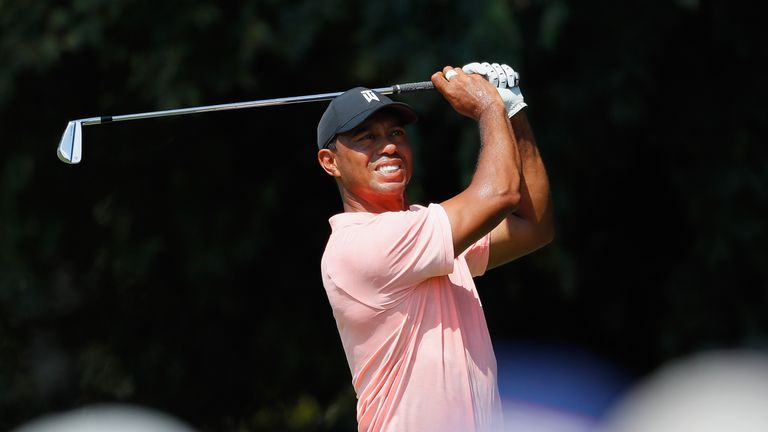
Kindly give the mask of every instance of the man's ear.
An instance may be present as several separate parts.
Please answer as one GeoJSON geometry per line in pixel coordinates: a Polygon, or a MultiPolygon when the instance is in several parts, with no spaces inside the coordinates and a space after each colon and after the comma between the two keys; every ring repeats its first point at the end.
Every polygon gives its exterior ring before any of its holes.
{"type": "Polygon", "coordinates": [[[336,156],[334,152],[327,148],[318,150],[318,160],[320,165],[325,172],[330,175],[334,177],[339,177],[340,175],[339,171],[336,165],[336,156]]]}

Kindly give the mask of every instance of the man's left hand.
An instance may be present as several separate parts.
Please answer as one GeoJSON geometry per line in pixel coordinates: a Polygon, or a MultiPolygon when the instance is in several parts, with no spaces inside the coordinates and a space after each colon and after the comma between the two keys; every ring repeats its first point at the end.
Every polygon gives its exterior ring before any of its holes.
{"type": "Polygon", "coordinates": [[[481,63],[477,62],[473,62],[461,67],[465,73],[474,73],[482,75],[493,85],[496,87],[504,102],[508,117],[510,118],[523,108],[527,106],[519,87],[519,74],[506,64],[491,63],[485,62],[481,63]]]}

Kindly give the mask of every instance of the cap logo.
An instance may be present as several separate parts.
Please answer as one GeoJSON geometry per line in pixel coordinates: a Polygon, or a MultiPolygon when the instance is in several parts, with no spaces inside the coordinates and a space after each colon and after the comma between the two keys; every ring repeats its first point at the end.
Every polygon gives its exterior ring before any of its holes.
{"type": "Polygon", "coordinates": [[[361,91],[361,94],[365,99],[368,103],[372,102],[373,100],[380,101],[376,94],[371,90],[365,90],[361,91]]]}

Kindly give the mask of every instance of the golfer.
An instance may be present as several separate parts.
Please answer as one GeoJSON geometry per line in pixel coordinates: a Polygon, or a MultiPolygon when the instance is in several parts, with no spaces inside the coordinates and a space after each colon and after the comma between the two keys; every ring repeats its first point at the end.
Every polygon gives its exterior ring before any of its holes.
{"type": "Polygon", "coordinates": [[[318,124],[318,160],[323,170],[337,181],[344,211],[330,218],[331,233],[321,261],[322,278],[347,359],[357,397],[358,431],[443,432],[501,431],[503,419],[497,380],[496,361],[482,306],[473,278],[546,245],[553,239],[553,223],[547,175],[528,122],[516,72],[505,64],[469,63],[462,68],[448,66],[432,75],[431,81],[456,112],[477,121],[480,147],[475,172],[469,185],[447,201],[422,205],[406,203],[406,188],[413,174],[413,153],[405,126],[418,120],[413,108],[362,86],[347,91],[331,101],[318,124]]]}

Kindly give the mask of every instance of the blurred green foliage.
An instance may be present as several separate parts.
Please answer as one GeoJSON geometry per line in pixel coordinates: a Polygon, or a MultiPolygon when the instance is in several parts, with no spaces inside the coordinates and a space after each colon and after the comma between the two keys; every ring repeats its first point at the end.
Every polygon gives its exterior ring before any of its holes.
{"type": "MultiPolygon", "coordinates": [[[[554,244],[478,280],[493,338],[546,340],[586,347],[640,376],[671,358],[700,349],[729,346],[765,347],[768,334],[768,249],[768,158],[762,142],[766,133],[765,86],[754,60],[762,54],[759,15],[739,4],[711,1],[641,2],[516,0],[355,2],[344,0],[300,1],[29,1],[0,0],[0,427],[4,430],[41,414],[100,401],[121,401],[153,406],[180,417],[202,431],[354,431],[354,392],[319,274],[319,261],[328,231],[327,218],[341,209],[338,192],[315,164],[314,135],[324,104],[244,110],[85,128],[83,163],[67,167],[53,155],[66,122],[74,118],[338,91],[358,85],[374,87],[426,79],[441,67],[479,60],[508,63],[520,71],[530,117],[550,173],[559,230],[554,244]]],[[[478,142],[473,125],[450,110],[437,93],[402,96],[422,113],[411,135],[417,144],[417,173],[409,196],[416,201],[439,201],[456,193],[471,175],[478,142]]]]}

